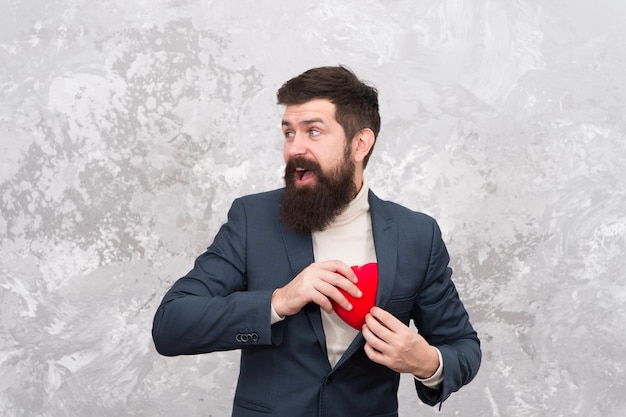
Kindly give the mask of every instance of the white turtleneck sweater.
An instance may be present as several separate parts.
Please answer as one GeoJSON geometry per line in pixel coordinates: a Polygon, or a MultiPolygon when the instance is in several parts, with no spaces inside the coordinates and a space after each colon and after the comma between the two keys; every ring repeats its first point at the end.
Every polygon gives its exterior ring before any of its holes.
{"type": "MultiPolygon", "coordinates": [[[[350,266],[360,266],[372,262],[377,262],[374,244],[368,195],[369,187],[365,178],[361,189],[355,198],[341,214],[337,216],[330,226],[322,231],[312,233],[314,258],[316,262],[339,260],[350,266]]],[[[359,331],[348,325],[335,314],[321,310],[322,321],[325,334],[328,357],[330,365],[334,367],[359,331]]],[[[436,373],[428,379],[418,379],[428,386],[435,388],[443,379],[443,363],[440,351],[439,353],[440,366],[436,373]]],[[[277,315],[272,307],[272,324],[285,318],[277,315]]]]}
{"type": "MultiPolygon", "coordinates": [[[[377,261],[375,252],[368,198],[368,186],[366,180],[355,198],[341,214],[336,217],[332,224],[323,231],[312,233],[313,249],[315,261],[320,262],[335,260],[339,260],[350,266],[358,266],[377,261]]],[[[329,314],[322,310],[322,319],[326,340],[327,350],[330,364],[334,366],[338,361],[359,331],[348,325],[334,313],[329,314]]]]}

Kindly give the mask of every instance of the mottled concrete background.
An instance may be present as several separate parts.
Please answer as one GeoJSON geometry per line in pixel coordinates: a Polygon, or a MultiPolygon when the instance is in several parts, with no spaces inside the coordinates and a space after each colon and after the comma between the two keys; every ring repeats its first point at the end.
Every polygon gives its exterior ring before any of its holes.
{"type": "MultiPolygon", "coordinates": [[[[376,193],[437,217],[452,255],[456,281],[483,341],[484,361],[477,379],[445,403],[440,416],[626,416],[626,107],[626,2],[620,0],[388,1],[380,0],[292,2],[159,0],[8,0],[0,2],[0,415],[8,417],[229,416],[238,366],[237,352],[167,359],[156,355],[150,334],[153,312],[168,286],[191,267],[193,259],[210,243],[234,196],[281,186],[282,145],[275,91],[283,81],[313,66],[343,63],[380,88],[383,129],[367,174],[376,193]]],[[[419,404],[408,379],[402,379],[401,416],[436,415],[436,410],[419,404]]]]}

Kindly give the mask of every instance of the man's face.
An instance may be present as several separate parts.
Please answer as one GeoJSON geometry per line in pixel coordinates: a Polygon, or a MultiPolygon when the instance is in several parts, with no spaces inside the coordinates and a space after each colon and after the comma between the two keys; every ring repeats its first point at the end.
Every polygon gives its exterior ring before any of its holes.
{"type": "Polygon", "coordinates": [[[335,106],[327,100],[314,100],[301,105],[287,106],[283,120],[283,132],[285,137],[284,154],[286,164],[285,171],[285,182],[286,188],[282,203],[280,216],[281,220],[289,229],[299,232],[310,232],[324,230],[346,207],[356,194],[355,175],[355,164],[342,127],[335,120],[335,106]]]}
{"type": "Polygon", "coordinates": [[[319,173],[312,169],[314,165],[318,166],[322,173],[329,175],[338,171],[341,165],[345,164],[345,151],[347,140],[343,128],[335,119],[335,105],[326,99],[316,99],[302,104],[287,106],[283,115],[282,127],[285,140],[284,145],[284,158],[287,165],[294,160],[307,162],[301,166],[293,166],[293,171],[285,174],[294,177],[296,187],[314,187],[318,182],[319,173]]]}

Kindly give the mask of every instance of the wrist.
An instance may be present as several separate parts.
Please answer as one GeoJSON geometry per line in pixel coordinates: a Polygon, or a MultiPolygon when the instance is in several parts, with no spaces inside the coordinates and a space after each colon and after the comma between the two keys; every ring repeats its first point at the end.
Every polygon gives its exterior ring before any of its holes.
{"type": "Polygon", "coordinates": [[[441,359],[441,355],[439,350],[435,346],[430,346],[427,360],[425,361],[424,365],[417,369],[412,373],[417,379],[422,380],[427,380],[432,378],[436,376],[439,372],[442,366],[441,359]]]}
{"type": "Polygon", "coordinates": [[[271,306],[272,310],[275,314],[283,320],[286,315],[283,311],[281,304],[281,300],[279,292],[280,292],[281,288],[278,288],[274,290],[274,291],[271,298],[271,306]]]}

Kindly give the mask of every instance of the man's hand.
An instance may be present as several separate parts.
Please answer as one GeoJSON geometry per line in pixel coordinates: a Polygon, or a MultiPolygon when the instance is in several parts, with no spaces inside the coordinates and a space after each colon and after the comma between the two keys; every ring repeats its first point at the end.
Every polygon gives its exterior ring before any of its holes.
{"type": "Polygon", "coordinates": [[[400,373],[410,373],[419,378],[424,379],[431,377],[437,370],[439,366],[439,358],[436,348],[430,346],[423,337],[411,329],[388,312],[378,307],[374,307],[366,317],[366,322],[361,330],[366,341],[364,349],[368,357],[373,361],[400,373]]]}
{"type": "Polygon", "coordinates": [[[273,295],[271,303],[276,313],[283,317],[296,314],[307,304],[311,302],[315,303],[329,313],[333,310],[330,299],[348,311],[353,308],[346,298],[338,289],[339,287],[355,298],[361,297],[361,292],[355,284],[358,280],[351,268],[341,261],[326,261],[328,262],[313,263],[306,268],[285,286],[276,290],[273,295]]]}

